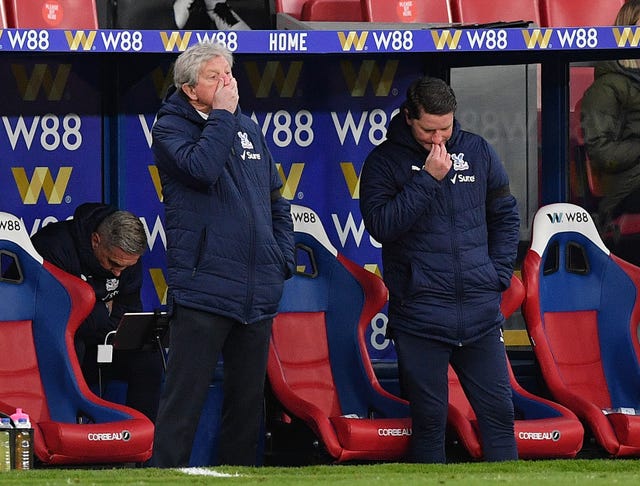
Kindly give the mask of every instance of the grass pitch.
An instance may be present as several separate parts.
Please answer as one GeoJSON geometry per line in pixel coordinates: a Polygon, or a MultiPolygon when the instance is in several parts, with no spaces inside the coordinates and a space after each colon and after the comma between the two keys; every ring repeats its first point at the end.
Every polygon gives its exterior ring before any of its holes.
{"type": "Polygon", "coordinates": [[[407,486],[428,484],[441,485],[482,485],[507,484],[536,485],[540,484],[559,485],[605,485],[640,485],[640,459],[574,459],[570,460],[521,461],[501,463],[459,463],[443,465],[398,464],[394,463],[363,465],[331,465],[296,467],[223,467],[176,469],[134,468],[100,469],[40,469],[0,473],[0,485],[46,486],[91,485],[158,485],[205,484],[279,486],[324,484],[356,486],[407,486]]]}

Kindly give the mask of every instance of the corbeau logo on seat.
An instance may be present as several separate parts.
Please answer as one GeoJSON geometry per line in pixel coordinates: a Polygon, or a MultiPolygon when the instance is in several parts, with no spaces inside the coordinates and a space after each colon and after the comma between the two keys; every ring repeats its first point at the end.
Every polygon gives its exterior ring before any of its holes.
{"type": "Polygon", "coordinates": [[[539,440],[537,441],[550,440],[556,443],[560,439],[561,435],[560,430],[555,430],[551,432],[519,432],[518,438],[524,440],[539,440]]]}
{"type": "Polygon", "coordinates": [[[412,428],[379,428],[378,431],[378,435],[382,437],[392,436],[396,437],[407,436],[412,436],[412,428]]]}
{"type": "Polygon", "coordinates": [[[129,430],[124,430],[120,432],[91,433],[87,434],[87,439],[90,441],[129,441],[131,438],[131,434],[129,430]]]}

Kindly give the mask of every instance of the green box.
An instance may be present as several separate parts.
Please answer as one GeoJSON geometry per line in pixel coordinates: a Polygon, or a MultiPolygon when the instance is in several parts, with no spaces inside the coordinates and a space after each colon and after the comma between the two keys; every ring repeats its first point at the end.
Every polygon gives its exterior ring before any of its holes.
{"type": "Polygon", "coordinates": [[[12,429],[0,429],[0,472],[9,471],[12,467],[12,460],[13,456],[12,451],[13,450],[12,445],[13,442],[12,429]]]}

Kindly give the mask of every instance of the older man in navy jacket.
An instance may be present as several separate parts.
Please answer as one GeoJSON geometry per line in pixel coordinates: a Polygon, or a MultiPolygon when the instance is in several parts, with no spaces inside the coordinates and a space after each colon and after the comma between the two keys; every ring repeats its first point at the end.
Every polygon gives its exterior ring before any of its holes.
{"type": "Polygon", "coordinates": [[[382,245],[384,279],[389,289],[389,330],[397,351],[403,387],[410,402],[413,426],[411,457],[415,462],[446,462],[444,442],[448,400],[447,365],[452,364],[477,415],[485,460],[508,460],[517,458],[514,430],[514,414],[501,329],[504,320],[499,307],[501,294],[509,285],[517,252],[519,236],[519,218],[516,199],[511,195],[506,171],[492,147],[480,136],[462,130],[454,117],[457,104],[453,90],[441,79],[426,77],[412,83],[400,112],[390,123],[386,140],[370,153],[363,167],[360,192],[360,205],[366,228],[382,245]]]}
{"type": "Polygon", "coordinates": [[[219,44],[202,43],[191,47],[179,56],[174,67],[174,84],[158,113],[154,127],[152,148],[161,177],[166,220],[170,324],[170,348],[165,388],[158,414],[152,464],[160,468],[187,465],[200,414],[220,352],[223,356],[224,370],[222,423],[219,435],[218,459],[222,464],[247,465],[255,464],[262,412],[268,348],[273,318],[276,314],[285,281],[294,271],[293,228],[289,203],[280,193],[282,182],[258,125],[242,113],[238,105],[238,88],[231,71],[233,60],[230,51],[219,44]]]}

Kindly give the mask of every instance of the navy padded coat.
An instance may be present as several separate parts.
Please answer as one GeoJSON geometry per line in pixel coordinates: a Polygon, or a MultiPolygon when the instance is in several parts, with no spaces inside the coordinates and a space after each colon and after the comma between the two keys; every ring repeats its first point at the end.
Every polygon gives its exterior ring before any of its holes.
{"type": "Polygon", "coordinates": [[[244,323],[252,323],[273,317],[276,313],[285,280],[294,270],[293,228],[289,203],[279,192],[282,182],[258,125],[238,110],[234,115],[224,110],[213,110],[206,120],[193,108],[182,93],[172,88],[160,108],[152,132],[152,149],[161,178],[165,211],[165,223],[167,239],[168,305],[170,312],[174,303],[228,317],[244,323]]]}
{"type": "Polygon", "coordinates": [[[469,343],[489,332],[504,321],[499,308],[501,292],[509,286],[517,253],[519,237],[519,217],[516,200],[510,193],[507,173],[493,148],[480,136],[461,130],[458,122],[454,121],[453,133],[446,145],[454,163],[446,177],[439,182],[422,169],[428,152],[414,140],[401,112],[391,120],[386,139],[370,153],[363,167],[360,190],[360,205],[366,227],[370,234],[382,244],[383,275],[390,292],[389,313],[389,330],[397,329],[457,345],[469,343]]]}

